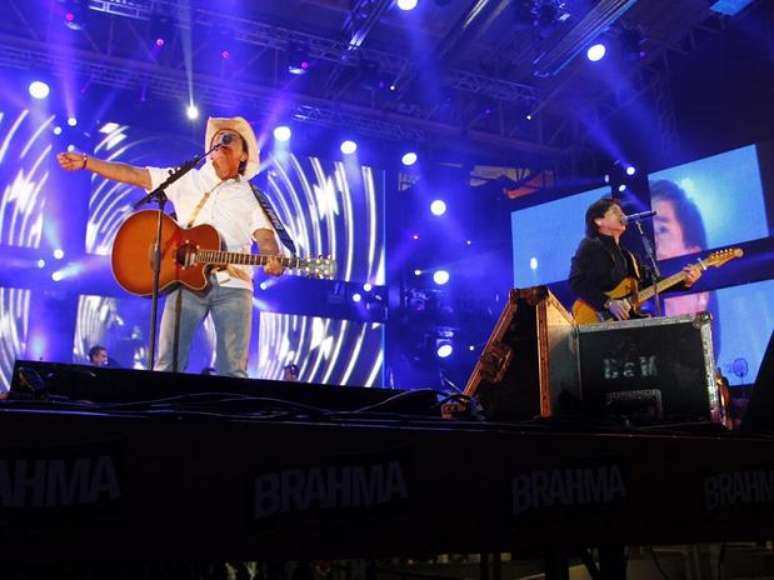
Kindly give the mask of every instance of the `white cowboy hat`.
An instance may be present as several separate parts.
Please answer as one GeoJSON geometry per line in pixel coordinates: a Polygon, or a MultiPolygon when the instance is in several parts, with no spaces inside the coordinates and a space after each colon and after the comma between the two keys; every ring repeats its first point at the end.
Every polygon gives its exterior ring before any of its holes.
{"type": "Polygon", "coordinates": [[[247,145],[248,157],[244,174],[245,179],[250,179],[258,173],[259,167],[259,150],[255,134],[249,123],[242,117],[222,118],[210,117],[207,122],[205,140],[205,151],[209,150],[212,146],[212,141],[217,132],[224,130],[230,130],[235,132],[243,137],[247,145]]]}

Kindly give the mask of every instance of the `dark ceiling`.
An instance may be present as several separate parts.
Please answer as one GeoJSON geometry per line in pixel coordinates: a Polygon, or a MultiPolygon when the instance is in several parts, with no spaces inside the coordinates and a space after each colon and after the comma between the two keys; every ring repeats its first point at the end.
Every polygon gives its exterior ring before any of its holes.
{"type": "Polygon", "coordinates": [[[333,128],[347,127],[360,133],[384,138],[431,142],[461,137],[472,146],[550,157],[578,147],[585,124],[578,122],[579,110],[600,120],[655,89],[670,73],[670,61],[700,50],[704,41],[723,34],[733,18],[712,13],[707,0],[420,0],[416,10],[404,12],[391,0],[223,0],[219,2],[192,0],[6,0],[6,17],[0,20],[0,67],[27,69],[44,67],[61,76],[69,73],[90,83],[121,88],[167,100],[188,99],[190,72],[197,101],[205,103],[249,104],[268,115],[288,117],[333,128]],[[607,83],[583,54],[593,40],[604,38],[620,79],[607,83]],[[288,75],[288,65],[304,59],[310,66],[303,76],[288,75]],[[74,11],[80,31],[67,30],[63,24],[66,11],[74,11]],[[152,41],[161,33],[168,37],[163,48],[155,49],[152,41]]]}

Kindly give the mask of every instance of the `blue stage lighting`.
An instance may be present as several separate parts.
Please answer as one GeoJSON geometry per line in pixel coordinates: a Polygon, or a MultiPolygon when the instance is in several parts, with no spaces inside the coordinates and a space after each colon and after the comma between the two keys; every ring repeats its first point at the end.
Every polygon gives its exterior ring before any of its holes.
{"type": "Polygon", "coordinates": [[[64,252],[62,249],[58,248],[54,250],[53,255],[55,259],[60,260],[64,257],[64,252]]]}
{"type": "Polygon", "coordinates": [[[422,271],[421,269],[415,269],[414,271],[414,275],[418,277],[419,276],[421,276],[423,272],[422,271]]]}
{"type": "Polygon", "coordinates": [[[445,215],[447,208],[446,203],[442,200],[434,200],[431,204],[430,209],[433,215],[440,216],[445,215]]]}
{"type": "Polygon", "coordinates": [[[433,281],[438,285],[445,285],[450,280],[450,275],[448,271],[444,270],[436,270],[433,275],[433,281]]]}
{"type": "Polygon", "coordinates": [[[416,153],[412,152],[407,152],[402,156],[402,160],[403,165],[407,166],[411,166],[416,163],[418,158],[416,153]]]}
{"type": "Polygon", "coordinates": [[[186,109],[186,114],[188,119],[191,120],[196,120],[199,116],[199,110],[192,102],[186,109]]]}
{"type": "Polygon", "coordinates": [[[274,139],[279,142],[286,142],[290,140],[292,133],[290,127],[282,125],[284,126],[279,126],[274,129],[273,132],[274,139]]]}
{"type": "Polygon", "coordinates": [[[351,140],[346,140],[341,143],[340,148],[341,152],[346,155],[353,154],[357,149],[357,143],[351,140]]]}
{"type": "Polygon", "coordinates": [[[453,348],[452,344],[447,342],[442,342],[437,347],[436,353],[439,358],[447,358],[453,354],[453,348]]]}
{"type": "Polygon", "coordinates": [[[418,5],[418,0],[398,0],[397,2],[398,8],[404,11],[410,11],[414,9],[418,5]]]}
{"type": "Polygon", "coordinates": [[[53,130],[53,134],[59,136],[57,135],[61,135],[63,131],[61,127],[59,126],[55,126],[53,130]]]}
{"type": "Polygon", "coordinates": [[[42,81],[34,81],[29,84],[28,90],[31,97],[40,100],[44,99],[48,97],[50,93],[50,88],[48,84],[42,81]]]}
{"type": "Polygon", "coordinates": [[[620,192],[624,192],[627,188],[628,187],[624,184],[620,184],[622,185],[619,185],[618,190],[620,192]]]}
{"type": "Polygon", "coordinates": [[[628,166],[626,169],[626,174],[630,176],[634,175],[636,172],[636,168],[633,166],[628,166]]]}
{"type": "Polygon", "coordinates": [[[68,117],[67,122],[68,126],[73,127],[77,126],[77,122],[78,123],[76,118],[71,116],[72,117],[68,117]]]}
{"type": "Polygon", "coordinates": [[[362,298],[362,297],[360,293],[354,293],[353,295],[352,293],[352,298],[353,302],[357,303],[361,302],[362,298]]]}
{"type": "Polygon", "coordinates": [[[605,56],[606,50],[605,44],[598,43],[591,46],[587,51],[587,57],[590,61],[595,62],[599,61],[605,56]]]}
{"type": "Polygon", "coordinates": [[[371,292],[371,291],[373,288],[371,284],[369,283],[365,283],[363,286],[363,290],[366,292],[371,292]]]}
{"type": "Polygon", "coordinates": [[[45,268],[46,264],[46,263],[44,259],[40,259],[37,261],[37,265],[39,269],[45,268]]]}

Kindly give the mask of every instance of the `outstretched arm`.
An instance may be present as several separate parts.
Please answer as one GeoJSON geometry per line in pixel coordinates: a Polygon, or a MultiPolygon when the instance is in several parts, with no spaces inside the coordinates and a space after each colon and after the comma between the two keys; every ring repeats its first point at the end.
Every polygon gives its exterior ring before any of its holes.
{"type": "Polygon", "coordinates": [[[148,190],[152,186],[150,172],[146,169],[120,163],[103,161],[82,153],[68,152],[57,154],[57,160],[62,168],[67,171],[89,170],[107,179],[143,188],[148,190]]]}

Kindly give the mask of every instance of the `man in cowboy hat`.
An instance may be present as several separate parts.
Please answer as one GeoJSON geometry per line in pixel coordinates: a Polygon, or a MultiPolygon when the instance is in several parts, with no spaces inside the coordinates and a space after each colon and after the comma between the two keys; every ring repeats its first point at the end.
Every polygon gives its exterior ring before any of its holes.
{"type": "MultiPolygon", "coordinates": [[[[205,150],[209,151],[216,144],[221,144],[200,169],[191,171],[166,189],[165,193],[174,206],[180,224],[185,227],[207,224],[212,225],[220,234],[229,252],[250,252],[253,241],[257,243],[262,254],[279,256],[280,251],[272,225],[256,199],[248,180],[257,174],[259,167],[259,152],[254,132],[244,118],[229,118],[209,118],[206,129],[205,150]]],[[[211,273],[209,289],[201,295],[180,287],[168,296],[162,317],[156,370],[185,370],[195,328],[211,313],[217,337],[216,374],[246,377],[248,348],[251,330],[253,288],[251,267],[234,265],[211,273]],[[178,325],[177,362],[175,358],[176,321],[178,325]]],[[[62,168],[68,171],[88,170],[108,179],[136,186],[151,192],[168,177],[168,169],[152,167],[144,168],[100,160],[79,152],[59,153],[57,159],[62,168]]],[[[273,258],[264,267],[265,273],[275,276],[282,274],[283,268],[279,258],[273,258]]]]}

